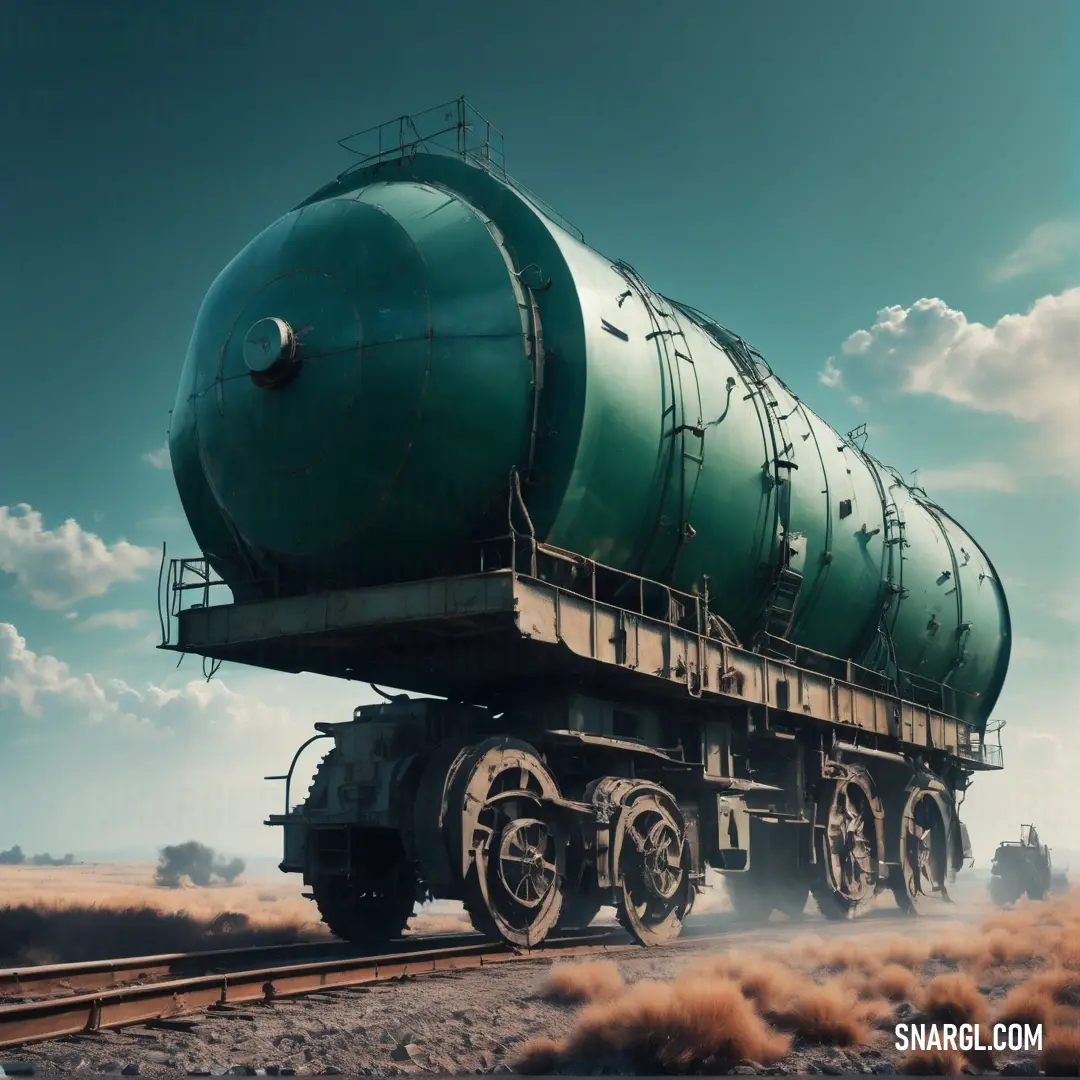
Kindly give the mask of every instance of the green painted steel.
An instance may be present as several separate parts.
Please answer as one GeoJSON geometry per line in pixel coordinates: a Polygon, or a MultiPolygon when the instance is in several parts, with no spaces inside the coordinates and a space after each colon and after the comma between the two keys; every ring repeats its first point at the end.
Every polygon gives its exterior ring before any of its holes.
{"type": "Polygon", "coordinates": [[[609,260],[570,234],[519,189],[492,171],[451,156],[417,153],[343,175],[262,233],[219,275],[200,310],[174,410],[170,446],[179,492],[196,538],[238,598],[421,578],[467,567],[478,539],[505,532],[510,471],[522,472],[528,512],[539,539],[688,591],[708,585],[713,608],[748,642],[778,637],[899,676],[901,684],[943,688],[947,710],[983,725],[1001,691],[1010,653],[1010,623],[1002,587],[986,554],[945,512],[807,409],[745,342],[701,314],[652,292],[629,266],[609,260]]]}

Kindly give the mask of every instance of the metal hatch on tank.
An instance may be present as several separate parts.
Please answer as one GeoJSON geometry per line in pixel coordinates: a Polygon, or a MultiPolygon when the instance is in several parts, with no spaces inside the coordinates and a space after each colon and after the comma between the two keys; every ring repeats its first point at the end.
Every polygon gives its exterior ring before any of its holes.
{"type": "Polygon", "coordinates": [[[750,344],[706,315],[651,289],[628,263],[606,258],[504,171],[499,134],[463,100],[372,130],[374,150],[253,240],[216,279],[198,316],[174,409],[170,445],[178,490],[204,559],[172,562],[166,584],[165,647],[270,668],[368,680],[438,697],[359,710],[354,720],[319,727],[334,743],[304,804],[272,819],[286,830],[285,870],[303,873],[330,925],[346,936],[399,933],[417,895],[462,898],[481,929],[526,944],[613,903],[630,932],[647,944],[675,935],[709,864],[725,873],[742,914],[799,911],[811,890],[825,914],[847,918],[888,887],[908,911],[942,898],[968,847],[956,809],[973,772],[1002,764],[988,721],[1008,668],[1010,628],[1005,596],[987,554],[943,509],[867,453],[862,431],[841,436],[802,403],[750,344]],[[234,602],[212,603],[211,581],[227,584],[234,602]]]}

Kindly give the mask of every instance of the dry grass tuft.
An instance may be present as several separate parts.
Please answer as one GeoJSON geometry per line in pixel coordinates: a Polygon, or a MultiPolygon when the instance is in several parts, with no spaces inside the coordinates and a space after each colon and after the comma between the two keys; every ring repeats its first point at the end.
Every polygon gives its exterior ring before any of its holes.
{"type": "Polygon", "coordinates": [[[1080,990],[1080,975],[1057,967],[1034,975],[1014,987],[1006,996],[995,1018],[999,1023],[1041,1024],[1045,1028],[1059,1023],[1068,1024],[1073,1018],[1073,1009],[1069,1007],[1077,1003],[1077,994],[1080,990]]]}
{"type": "Polygon", "coordinates": [[[632,1069],[635,1073],[722,1073],[745,1058],[769,1065],[785,1055],[792,1045],[789,1037],[771,1030],[733,981],[688,977],[672,982],[639,981],[615,999],[585,1007],[569,1037],[559,1049],[550,1044],[531,1050],[524,1067],[533,1068],[541,1061],[550,1069],[556,1066],[591,1072],[598,1068],[632,1069]]]}
{"type": "Polygon", "coordinates": [[[901,1075],[945,1075],[956,1076],[962,1073],[965,1062],[964,1055],[954,1050],[916,1050],[908,1053],[898,1062],[897,1069],[901,1075]]]}
{"type": "Polygon", "coordinates": [[[1043,1047],[1039,1060],[1039,1066],[1046,1076],[1069,1077],[1080,1077],[1080,1029],[1073,1027],[1062,1027],[1045,1031],[1043,1047]]]}
{"type": "MultiPolygon", "coordinates": [[[[745,1059],[769,1065],[785,1055],[796,1037],[806,1044],[858,1045],[883,1038],[877,1030],[892,1023],[896,1006],[907,1001],[918,1011],[912,1022],[934,1024],[976,1024],[988,1031],[991,1022],[1042,1024],[1047,1035],[1043,1069],[1058,1075],[1077,1075],[1080,1043],[1080,889],[1049,901],[993,914],[981,930],[951,930],[937,941],[899,938],[825,941],[810,936],[757,952],[738,950],[704,958],[689,973],[669,982],[644,982],[625,989],[609,967],[606,977],[592,971],[605,965],[569,965],[552,971],[552,993],[590,1001],[566,1041],[530,1044],[520,1071],[675,1073],[717,1073],[745,1059]],[[1009,990],[992,1011],[987,995],[1009,990]]],[[[992,1071],[996,1065],[989,1051],[940,1050],[910,1051],[897,1066],[910,1075],[956,1075],[965,1070],[992,1071]]]]}
{"type": "Polygon", "coordinates": [[[871,1025],[891,1015],[891,1009],[878,1002],[860,1000],[856,992],[835,982],[822,985],[812,984],[812,988],[803,990],[787,1004],[765,1011],[765,1017],[778,1027],[820,1044],[848,1046],[869,1042],[872,1036],[871,1025]]]}
{"type": "Polygon", "coordinates": [[[555,1073],[561,1062],[565,1047],[563,1043],[544,1036],[529,1039],[524,1045],[520,1055],[514,1065],[515,1072],[526,1075],[543,1075],[555,1073]]]}
{"type": "Polygon", "coordinates": [[[553,967],[541,992],[542,996],[551,1001],[569,1004],[606,1001],[616,997],[626,988],[617,964],[610,960],[590,962],[557,964],[553,967]]]}
{"type": "Polygon", "coordinates": [[[899,1002],[910,1001],[915,995],[917,984],[916,976],[909,968],[896,963],[888,963],[876,971],[868,980],[868,987],[872,995],[880,996],[891,1002],[899,1002]]]}
{"type": "Polygon", "coordinates": [[[970,976],[962,973],[951,973],[935,977],[920,996],[918,1004],[928,1023],[939,1024],[986,1024],[989,1014],[989,1009],[976,984],[970,976]]]}

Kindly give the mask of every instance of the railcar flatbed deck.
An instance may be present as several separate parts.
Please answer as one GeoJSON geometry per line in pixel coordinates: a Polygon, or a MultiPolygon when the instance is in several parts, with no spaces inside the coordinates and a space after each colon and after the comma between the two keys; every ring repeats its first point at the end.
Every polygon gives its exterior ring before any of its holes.
{"type": "Polygon", "coordinates": [[[169,609],[162,648],[287,672],[309,672],[389,685],[461,700],[489,701],[504,689],[587,682],[617,695],[746,705],[749,725],[764,732],[775,722],[786,728],[799,722],[833,725],[840,739],[865,753],[896,751],[949,759],[966,771],[1001,769],[1001,746],[989,743],[976,727],[940,709],[896,695],[884,677],[852,663],[776,642],[769,656],[686,626],[705,625],[699,600],[642,580],[638,610],[595,600],[595,564],[581,559],[587,584],[581,592],[512,569],[239,603],[210,604],[213,576],[204,560],[173,560],[168,577],[169,609]],[[667,610],[683,614],[677,622],[646,615],[645,586],[665,592],[667,610]],[[183,596],[199,589],[204,603],[183,609],[183,596]]]}

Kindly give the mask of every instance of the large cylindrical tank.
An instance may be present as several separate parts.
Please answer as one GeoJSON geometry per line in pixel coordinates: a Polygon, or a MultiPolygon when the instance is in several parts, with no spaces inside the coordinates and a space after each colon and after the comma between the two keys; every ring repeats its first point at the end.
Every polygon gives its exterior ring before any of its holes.
{"type": "Polygon", "coordinates": [[[1001,689],[1010,654],[1007,602],[989,559],[958,523],[806,408],[746,343],[699,313],[654,294],[630,267],[600,255],[553,220],[527,195],[497,174],[451,156],[416,153],[345,174],[260,234],[221,272],[200,309],[173,414],[169,445],[181,499],[196,539],[238,598],[421,578],[470,566],[478,540],[506,531],[508,477],[515,468],[526,476],[525,500],[539,539],[688,591],[708,581],[713,606],[746,640],[765,632],[831,655],[906,673],[920,686],[948,686],[952,711],[983,724],[1001,689]]]}

